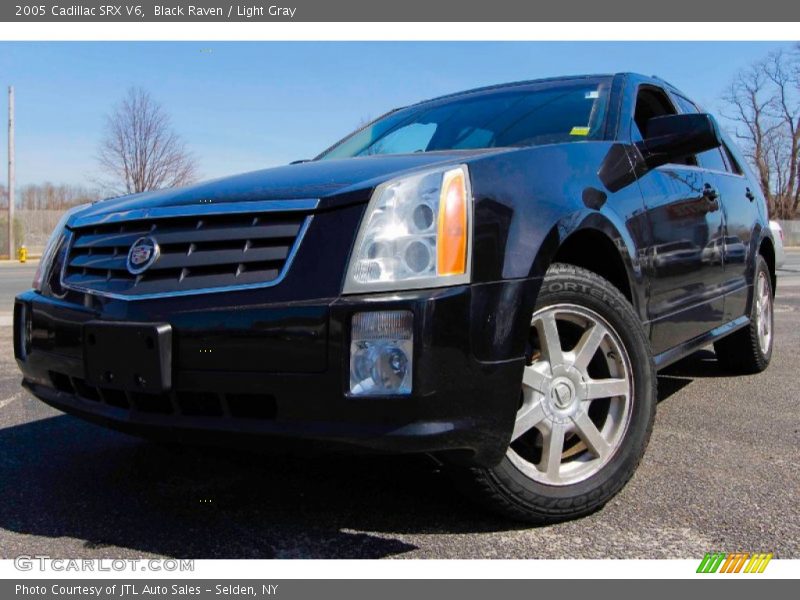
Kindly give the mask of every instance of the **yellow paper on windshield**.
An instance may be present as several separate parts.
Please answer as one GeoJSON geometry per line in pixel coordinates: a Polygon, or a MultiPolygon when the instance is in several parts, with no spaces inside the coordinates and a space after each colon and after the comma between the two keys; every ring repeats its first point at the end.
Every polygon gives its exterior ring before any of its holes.
{"type": "Polygon", "coordinates": [[[589,134],[590,127],[586,126],[575,126],[570,130],[570,135],[579,136],[585,136],[589,134]]]}

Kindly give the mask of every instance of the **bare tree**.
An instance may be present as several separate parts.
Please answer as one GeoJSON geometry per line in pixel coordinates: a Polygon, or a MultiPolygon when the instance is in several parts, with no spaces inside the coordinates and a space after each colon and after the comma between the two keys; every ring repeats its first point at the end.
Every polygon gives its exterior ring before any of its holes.
{"type": "Polygon", "coordinates": [[[107,117],[105,134],[99,149],[98,160],[102,169],[108,177],[112,189],[133,193],[188,184],[195,180],[197,175],[197,163],[179,136],[172,128],[169,116],[162,107],[143,88],[130,88],[125,97],[107,117]]]}
{"type": "Polygon", "coordinates": [[[758,176],[772,218],[792,219],[800,206],[800,46],[792,51],[778,51],[737,74],[723,98],[726,105],[723,115],[733,122],[735,135],[758,176]]]}

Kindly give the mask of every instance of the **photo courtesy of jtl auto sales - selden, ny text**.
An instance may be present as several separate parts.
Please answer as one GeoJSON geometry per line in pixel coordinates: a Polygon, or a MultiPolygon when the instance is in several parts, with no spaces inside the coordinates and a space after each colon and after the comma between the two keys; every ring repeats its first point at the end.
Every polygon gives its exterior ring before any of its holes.
{"type": "Polygon", "coordinates": [[[523,595],[635,597],[796,597],[800,572],[800,5],[773,0],[758,3],[518,2],[298,0],[276,4],[225,0],[39,0],[0,6],[0,323],[0,598],[22,600],[194,600],[241,598],[293,600],[482,600],[523,595]]]}

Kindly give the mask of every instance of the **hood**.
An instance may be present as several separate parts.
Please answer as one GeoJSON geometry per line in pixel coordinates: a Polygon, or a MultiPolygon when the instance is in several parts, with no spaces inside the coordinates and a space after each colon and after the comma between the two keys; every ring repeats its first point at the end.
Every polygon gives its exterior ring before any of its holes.
{"type": "Polygon", "coordinates": [[[232,202],[296,200],[319,200],[320,209],[366,201],[372,189],[384,181],[407,172],[436,165],[465,162],[475,156],[504,151],[509,149],[483,149],[479,150],[436,152],[401,155],[383,155],[322,161],[313,161],[256,171],[204,182],[181,188],[173,188],[120,197],[97,202],[79,213],[80,218],[93,217],[113,212],[205,204],[218,204],[232,202]]]}

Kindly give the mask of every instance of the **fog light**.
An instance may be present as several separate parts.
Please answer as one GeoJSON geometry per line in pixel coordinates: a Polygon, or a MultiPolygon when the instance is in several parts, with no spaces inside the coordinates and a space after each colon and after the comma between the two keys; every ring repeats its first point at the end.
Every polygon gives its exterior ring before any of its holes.
{"type": "Polygon", "coordinates": [[[350,357],[350,394],[355,395],[395,395],[411,393],[412,385],[413,341],[413,314],[409,311],[378,311],[353,314],[352,323],[350,357]]]}

